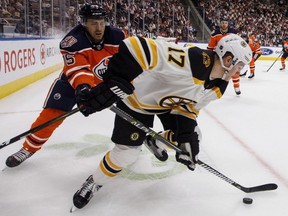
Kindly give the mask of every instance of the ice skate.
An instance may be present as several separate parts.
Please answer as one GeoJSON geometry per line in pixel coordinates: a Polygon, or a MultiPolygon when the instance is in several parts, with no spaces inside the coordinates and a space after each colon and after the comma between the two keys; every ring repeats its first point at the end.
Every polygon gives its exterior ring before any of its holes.
{"type": "Polygon", "coordinates": [[[285,67],[282,67],[278,70],[285,70],[285,67]]]}
{"type": "Polygon", "coordinates": [[[252,73],[247,77],[250,79],[254,77],[255,75],[256,74],[252,73]]]}
{"type": "Polygon", "coordinates": [[[243,74],[240,74],[240,78],[241,77],[247,76],[246,75],[248,71],[247,69],[243,74]]]}
{"type": "Polygon", "coordinates": [[[100,185],[98,185],[94,182],[93,177],[94,176],[90,175],[79,190],[74,194],[73,199],[73,203],[74,205],[70,210],[70,212],[76,211],[74,207],[80,209],[86,206],[92,198],[94,195],[94,193],[98,191],[102,186],[100,185]]]}
{"type": "Polygon", "coordinates": [[[240,95],[241,93],[240,88],[234,88],[236,95],[240,95]]]}
{"type": "Polygon", "coordinates": [[[33,155],[36,152],[30,152],[23,148],[22,147],[19,151],[13,154],[7,158],[6,163],[7,167],[13,168],[14,167],[18,166],[33,155]]]}

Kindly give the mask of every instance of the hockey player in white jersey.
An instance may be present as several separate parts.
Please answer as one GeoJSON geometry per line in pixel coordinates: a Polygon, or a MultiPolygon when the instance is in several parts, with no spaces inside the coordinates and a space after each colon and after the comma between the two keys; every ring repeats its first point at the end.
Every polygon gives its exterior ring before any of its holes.
{"type": "MultiPolygon", "coordinates": [[[[111,58],[106,72],[103,77],[103,82],[88,92],[86,104],[99,111],[112,105],[115,101],[115,93],[129,96],[122,100],[117,100],[117,106],[147,126],[152,127],[155,114],[161,120],[168,139],[174,142],[184,153],[176,153],[176,160],[185,165],[191,170],[195,169],[199,147],[200,137],[196,119],[201,109],[213,100],[221,98],[225,91],[231,77],[240,71],[244,66],[249,64],[252,57],[251,49],[239,35],[229,35],[221,39],[217,45],[215,52],[194,47],[182,47],[163,41],[133,37],[124,40],[119,47],[119,52],[111,58]]],[[[116,146],[104,156],[94,174],[90,175],[79,190],[74,194],[73,199],[74,207],[83,208],[103,185],[117,176],[123,168],[136,161],[146,136],[144,132],[116,115],[112,139],[116,146]]]]}

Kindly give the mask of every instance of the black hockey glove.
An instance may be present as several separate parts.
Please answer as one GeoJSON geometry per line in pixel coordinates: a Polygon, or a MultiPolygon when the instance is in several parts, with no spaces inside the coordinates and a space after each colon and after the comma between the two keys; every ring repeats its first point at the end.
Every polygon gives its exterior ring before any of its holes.
{"type": "Polygon", "coordinates": [[[92,92],[93,96],[89,101],[94,110],[99,111],[111,106],[114,103],[121,98],[122,99],[123,99],[134,92],[134,86],[129,82],[119,77],[110,77],[109,79],[92,88],[91,92],[92,92]]]}
{"type": "Polygon", "coordinates": [[[190,170],[194,171],[198,158],[199,148],[200,138],[201,140],[200,132],[197,126],[196,125],[195,130],[190,136],[189,134],[189,138],[184,136],[185,137],[180,137],[178,140],[178,146],[182,151],[182,153],[177,152],[176,155],[176,161],[177,161],[187,166],[190,170]]]}
{"type": "Polygon", "coordinates": [[[86,117],[95,112],[97,111],[92,107],[92,106],[89,101],[92,97],[91,89],[90,85],[86,84],[81,84],[76,88],[75,97],[76,97],[76,101],[77,105],[80,110],[81,113],[86,117]]]}

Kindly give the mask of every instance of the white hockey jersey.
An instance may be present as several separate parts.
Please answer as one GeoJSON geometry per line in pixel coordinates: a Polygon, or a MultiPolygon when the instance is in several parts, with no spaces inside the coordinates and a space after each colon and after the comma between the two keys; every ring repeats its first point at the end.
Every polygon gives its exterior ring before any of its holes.
{"type": "Polygon", "coordinates": [[[207,84],[210,73],[212,69],[215,54],[211,51],[201,49],[197,47],[184,47],[164,41],[157,41],[147,38],[130,37],[122,42],[120,46],[118,55],[126,56],[128,58],[134,58],[134,61],[127,61],[127,65],[123,65],[125,58],[122,59],[122,63],[116,61],[118,58],[111,63],[111,69],[127,73],[133,73],[138,70],[138,76],[132,81],[135,88],[134,94],[123,100],[126,105],[134,111],[146,114],[158,114],[168,112],[172,114],[180,114],[195,119],[201,109],[213,100],[220,98],[223,94],[227,86],[228,82],[222,80],[209,87],[207,84]],[[124,43],[126,47],[123,49],[124,43]]]}

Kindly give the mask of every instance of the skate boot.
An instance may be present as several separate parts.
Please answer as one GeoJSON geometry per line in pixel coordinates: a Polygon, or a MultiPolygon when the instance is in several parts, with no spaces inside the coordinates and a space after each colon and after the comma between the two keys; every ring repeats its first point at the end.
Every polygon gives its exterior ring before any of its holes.
{"type": "Polygon", "coordinates": [[[241,93],[240,88],[234,88],[236,95],[240,95],[241,93]]]}
{"type": "Polygon", "coordinates": [[[23,148],[22,148],[17,152],[8,157],[6,161],[6,165],[11,168],[14,167],[18,166],[19,165],[26,160],[32,156],[35,152],[30,152],[23,148]]]}
{"type": "Polygon", "coordinates": [[[278,70],[285,70],[285,67],[283,67],[278,70]]]}
{"type": "Polygon", "coordinates": [[[91,174],[83,184],[81,188],[74,194],[73,199],[73,203],[76,208],[80,209],[86,206],[94,195],[94,193],[98,191],[102,186],[103,185],[98,185],[94,182],[93,177],[91,174]]]}
{"type": "Polygon", "coordinates": [[[155,157],[161,161],[166,161],[168,159],[168,155],[166,149],[163,149],[158,146],[157,145],[155,140],[152,136],[148,135],[144,141],[145,146],[155,155],[155,157]]]}
{"type": "Polygon", "coordinates": [[[240,74],[240,78],[241,77],[247,76],[246,75],[248,71],[247,69],[243,74],[240,74]]]}
{"type": "Polygon", "coordinates": [[[247,77],[250,79],[254,77],[255,75],[256,74],[252,73],[247,77]]]}

